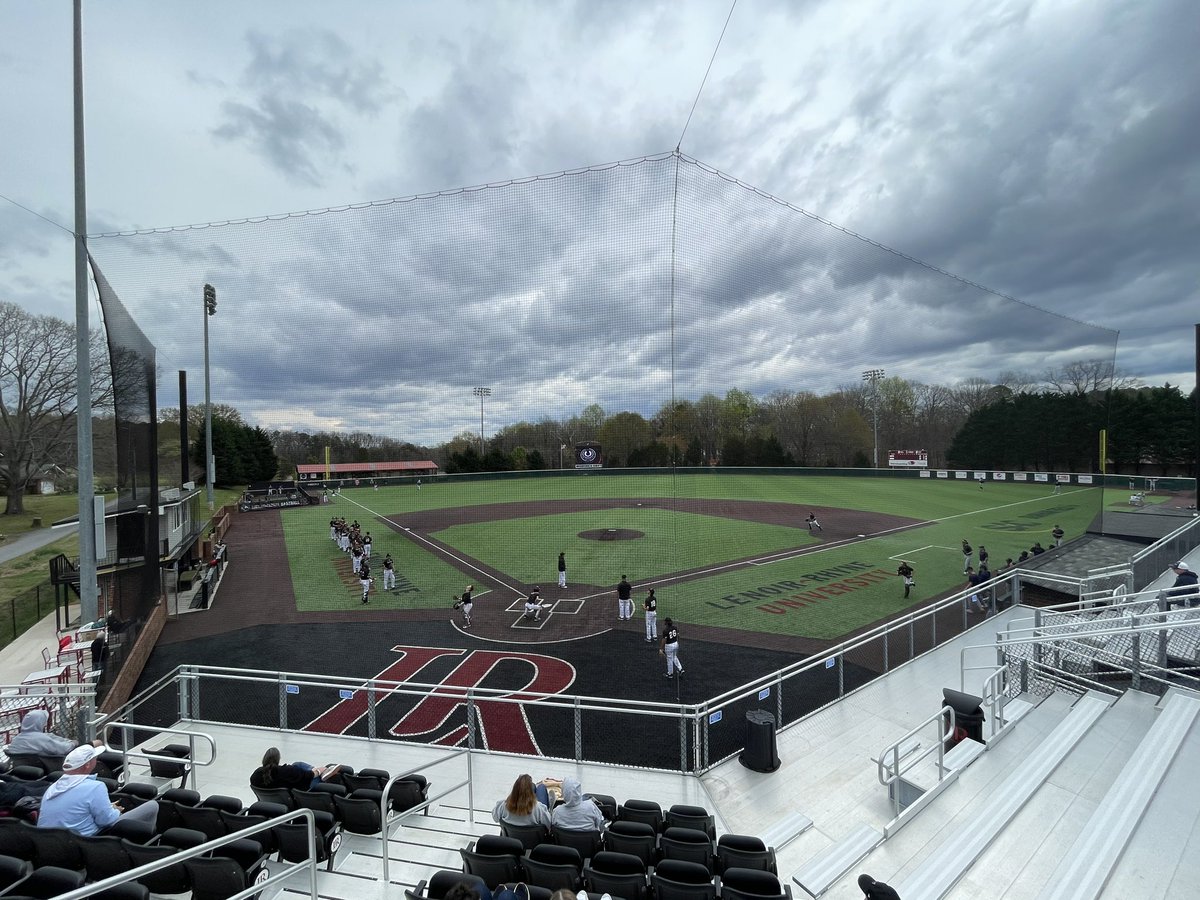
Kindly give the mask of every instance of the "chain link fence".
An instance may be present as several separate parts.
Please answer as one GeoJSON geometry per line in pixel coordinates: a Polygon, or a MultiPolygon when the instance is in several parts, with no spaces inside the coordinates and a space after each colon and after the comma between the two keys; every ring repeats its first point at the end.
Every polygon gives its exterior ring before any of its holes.
{"type": "Polygon", "coordinates": [[[48,582],[36,585],[11,597],[6,604],[0,605],[0,647],[6,646],[38,622],[43,616],[54,609],[54,590],[52,585],[48,582]]]}

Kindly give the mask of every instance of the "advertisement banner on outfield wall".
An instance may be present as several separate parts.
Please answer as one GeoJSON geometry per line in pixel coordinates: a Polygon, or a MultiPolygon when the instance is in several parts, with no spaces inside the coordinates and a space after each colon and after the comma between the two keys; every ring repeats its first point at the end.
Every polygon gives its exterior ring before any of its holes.
{"type": "Polygon", "coordinates": [[[932,473],[926,469],[919,472],[919,477],[926,478],[932,477],[932,473]]]}
{"type": "Polygon", "coordinates": [[[969,472],[960,470],[955,472],[955,478],[965,480],[969,478],[969,472]]]}
{"type": "MultiPolygon", "coordinates": [[[[1076,477],[1079,484],[1093,484],[1093,476],[1089,475],[1080,475],[1076,477]]],[[[1069,481],[1069,475],[1068,478],[1069,481]]]]}
{"type": "Polygon", "coordinates": [[[1040,482],[1045,483],[1049,482],[1049,476],[1044,473],[1035,473],[1033,477],[1035,482],[1040,482]]]}
{"type": "Polygon", "coordinates": [[[1012,479],[1015,481],[1027,481],[1027,473],[1021,472],[1013,473],[1012,479]]]}
{"type": "Polygon", "coordinates": [[[1007,476],[1006,472],[992,472],[992,479],[996,481],[1005,481],[1007,476]]]}
{"type": "Polygon", "coordinates": [[[937,478],[945,479],[949,477],[949,472],[946,470],[938,470],[936,474],[937,478]]]}

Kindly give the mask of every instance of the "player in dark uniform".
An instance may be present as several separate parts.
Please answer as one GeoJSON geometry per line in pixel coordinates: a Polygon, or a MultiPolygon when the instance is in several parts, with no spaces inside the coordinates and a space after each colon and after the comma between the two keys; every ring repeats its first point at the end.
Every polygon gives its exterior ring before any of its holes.
{"type": "Polygon", "coordinates": [[[1054,546],[1057,547],[1061,546],[1062,540],[1065,535],[1065,531],[1059,525],[1055,525],[1052,531],[1052,535],[1054,542],[1054,546]]]}
{"type": "Polygon", "coordinates": [[[627,576],[623,574],[617,587],[618,599],[618,620],[632,619],[633,606],[631,597],[632,595],[632,588],[627,579],[627,576]]]}
{"type": "Polygon", "coordinates": [[[362,603],[366,605],[369,601],[368,595],[372,582],[369,563],[364,560],[359,565],[358,574],[362,590],[362,603]]]}
{"type": "Polygon", "coordinates": [[[897,570],[897,575],[903,578],[904,586],[904,597],[909,598],[911,588],[915,585],[914,574],[914,568],[906,561],[902,561],[897,570]]]}
{"type": "Polygon", "coordinates": [[[819,532],[823,530],[819,522],[815,516],[815,514],[810,512],[806,521],[810,533],[819,532]]]}
{"type": "Polygon", "coordinates": [[[394,589],[396,585],[396,577],[393,559],[389,552],[385,557],[382,564],[383,568],[383,590],[389,590],[394,589]]]}
{"type": "Polygon", "coordinates": [[[672,619],[668,617],[665,621],[665,628],[660,641],[660,655],[665,656],[667,669],[666,678],[672,678],[675,671],[682,675],[684,670],[678,656],[678,650],[679,632],[672,619]]]}
{"type": "Polygon", "coordinates": [[[464,620],[463,627],[469,629],[472,625],[472,620],[471,616],[473,608],[473,584],[468,584],[459,599],[458,604],[462,611],[464,620]]]}
{"type": "Polygon", "coordinates": [[[644,602],[646,636],[645,641],[652,644],[657,638],[657,602],[654,589],[650,588],[644,602]]]}
{"type": "Polygon", "coordinates": [[[963,575],[968,574],[968,571],[972,568],[973,549],[965,537],[962,541],[962,551],[964,559],[964,566],[963,575]]]}
{"type": "Polygon", "coordinates": [[[567,568],[564,551],[559,553],[557,562],[558,582],[559,587],[563,589],[567,588],[567,568]]]}
{"type": "Polygon", "coordinates": [[[980,570],[988,568],[989,553],[984,545],[982,543],[978,549],[978,557],[980,570]]]}

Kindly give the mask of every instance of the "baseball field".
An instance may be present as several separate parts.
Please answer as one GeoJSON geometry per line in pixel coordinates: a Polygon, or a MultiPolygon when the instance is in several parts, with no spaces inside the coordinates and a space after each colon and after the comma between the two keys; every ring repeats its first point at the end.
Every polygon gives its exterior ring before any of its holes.
{"type": "Polygon", "coordinates": [[[358,521],[373,537],[371,606],[374,610],[444,610],[448,620],[452,598],[471,582],[476,589],[474,637],[497,640],[548,641],[582,637],[609,629],[616,616],[615,585],[623,573],[632,581],[637,610],[649,586],[656,589],[660,614],[686,624],[797,638],[833,640],[964,585],[961,541],[988,548],[993,571],[1037,541],[1052,547],[1051,530],[1059,524],[1070,538],[1082,534],[1107,499],[1098,488],[1067,484],[1058,495],[1050,484],[914,478],[869,478],[804,474],[667,474],[623,475],[571,473],[565,476],[495,480],[431,479],[421,485],[348,488],[328,504],[282,511],[283,532],[297,612],[346,611],[360,607],[360,587],[347,558],[329,538],[329,519],[335,515],[358,521]],[[540,586],[547,613],[538,624],[521,619],[522,601],[534,585],[540,586]],[[397,588],[384,592],[380,561],[387,552],[396,560],[397,588]],[[906,600],[896,568],[905,559],[915,570],[916,586],[906,600]],[[558,588],[556,566],[559,551],[568,563],[568,587],[558,588]],[[808,514],[816,515],[820,531],[806,525],[808,514]]]}

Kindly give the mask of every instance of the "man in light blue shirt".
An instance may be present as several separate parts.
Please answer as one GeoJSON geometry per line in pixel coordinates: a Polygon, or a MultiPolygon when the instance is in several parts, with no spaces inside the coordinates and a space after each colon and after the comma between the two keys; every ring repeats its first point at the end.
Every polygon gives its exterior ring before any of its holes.
{"type": "Polygon", "coordinates": [[[64,759],[62,777],[47,789],[42,799],[37,825],[46,828],[65,828],[77,834],[88,836],[102,832],[121,818],[145,822],[153,827],[157,819],[158,805],[156,801],[150,801],[126,813],[110,800],[107,787],[93,776],[102,748],[85,745],[73,749],[64,759]]]}

